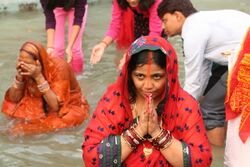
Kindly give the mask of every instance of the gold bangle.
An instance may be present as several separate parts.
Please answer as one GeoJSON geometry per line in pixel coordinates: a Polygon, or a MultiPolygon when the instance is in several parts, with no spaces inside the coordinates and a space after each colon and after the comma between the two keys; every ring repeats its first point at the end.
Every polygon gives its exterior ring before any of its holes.
{"type": "Polygon", "coordinates": [[[46,87],[48,88],[44,88],[43,90],[39,91],[44,94],[49,90],[50,90],[50,87],[46,87]]]}

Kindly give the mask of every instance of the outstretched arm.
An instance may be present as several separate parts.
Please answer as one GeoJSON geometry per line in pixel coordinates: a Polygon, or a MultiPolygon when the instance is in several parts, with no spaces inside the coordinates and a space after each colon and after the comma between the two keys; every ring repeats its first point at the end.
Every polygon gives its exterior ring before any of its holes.
{"type": "Polygon", "coordinates": [[[87,11],[86,8],[87,1],[85,0],[76,0],[74,8],[75,8],[74,15],[74,19],[73,23],[72,32],[69,38],[67,48],[66,46],[67,61],[68,63],[71,62],[72,58],[72,49],[75,42],[81,30],[81,27],[84,26],[83,21],[84,16],[88,13],[85,12],[87,11]]]}
{"type": "Polygon", "coordinates": [[[72,58],[72,49],[75,42],[77,38],[80,31],[80,28],[82,28],[78,25],[73,25],[72,32],[68,42],[68,44],[66,48],[67,60],[68,63],[71,62],[72,58]]]}
{"type": "Polygon", "coordinates": [[[109,27],[104,38],[98,44],[93,47],[91,55],[90,62],[91,64],[95,64],[99,62],[101,59],[103,55],[105,50],[117,37],[118,33],[120,29],[121,24],[122,10],[119,6],[116,0],[113,1],[112,10],[112,16],[111,21],[109,25],[109,27]]]}

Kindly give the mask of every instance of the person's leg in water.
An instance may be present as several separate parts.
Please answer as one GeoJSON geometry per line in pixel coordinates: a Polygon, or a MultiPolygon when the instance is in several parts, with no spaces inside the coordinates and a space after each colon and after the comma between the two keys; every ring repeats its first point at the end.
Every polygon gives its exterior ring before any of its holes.
{"type": "Polygon", "coordinates": [[[54,50],[53,54],[58,57],[64,59],[65,49],[65,24],[67,16],[67,12],[64,11],[63,8],[57,8],[52,12],[54,12],[56,21],[55,36],[54,46],[54,50]]]}
{"type": "Polygon", "coordinates": [[[215,69],[212,71],[212,75],[209,81],[209,83],[206,90],[205,91],[204,96],[200,103],[200,105],[207,131],[207,135],[210,142],[212,144],[216,146],[224,146],[226,133],[225,112],[225,108],[224,104],[226,93],[227,71],[227,66],[219,66],[219,67],[215,69]]]}

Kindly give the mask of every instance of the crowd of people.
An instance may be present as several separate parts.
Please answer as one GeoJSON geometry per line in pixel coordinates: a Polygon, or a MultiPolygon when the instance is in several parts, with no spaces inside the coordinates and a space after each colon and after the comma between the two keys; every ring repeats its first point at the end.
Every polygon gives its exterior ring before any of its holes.
{"type": "Polygon", "coordinates": [[[108,46],[115,42],[117,50],[124,52],[120,67],[120,72],[115,82],[110,84],[100,99],[94,111],[89,113],[89,105],[76,78],[80,74],[84,71],[84,56],[82,48],[83,34],[86,24],[88,5],[86,0],[39,0],[45,14],[47,41],[46,46],[34,41],[25,41],[21,47],[17,60],[15,77],[13,82],[6,92],[2,104],[2,112],[10,119],[14,119],[15,123],[6,132],[13,136],[29,135],[52,132],[62,128],[67,128],[81,125],[89,116],[90,120],[83,132],[84,139],[82,145],[84,166],[187,166],[211,166],[212,160],[212,146],[225,147],[224,166],[233,167],[247,167],[250,163],[248,156],[250,152],[250,21],[250,15],[236,10],[197,11],[190,0],[113,0],[112,7],[112,18],[105,36],[98,44],[93,47],[90,57],[90,64],[95,64],[99,62],[108,46]],[[185,80],[183,89],[179,82],[178,71],[179,62],[177,54],[168,39],[177,35],[181,36],[182,42],[183,56],[184,60],[185,80]],[[67,44],[65,48],[65,23],[68,18],[68,33],[67,44]]]}

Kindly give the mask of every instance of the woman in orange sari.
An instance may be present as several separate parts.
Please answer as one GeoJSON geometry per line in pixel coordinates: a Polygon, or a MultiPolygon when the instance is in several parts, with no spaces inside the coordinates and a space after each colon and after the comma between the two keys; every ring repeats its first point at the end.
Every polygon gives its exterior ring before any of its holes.
{"type": "Polygon", "coordinates": [[[81,124],[85,120],[88,115],[89,105],[82,94],[78,83],[70,66],[63,60],[48,56],[44,47],[40,43],[28,41],[24,43],[21,47],[16,67],[17,71],[14,82],[7,91],[2,106],[2,112],[9,117],[14,118],[18,121],[9,129],[10,134],[15,136],[20,135],[24,135],[42,133],[54,131],[60,128],[73,127],[81,124]]]}
{"type": "Polygon", "coordinates": [[[202,118],[197,101],[189,94],[180,87],[178,76],[178,61],[174,50],[171,45],[163,38],[155,36],[144,36],[135,41],[131,46],[126,55],[126,61],[118,78],[107,90],[99,102],[91,120],[84,134],[85,140],[83,144],[83,156],[84,162],[86,167],[95,166],[133,166],[142,167],[146,166],[150,167],[165,166],[186,166],[184,167],[196,166],[205,167],[210,166],[212,159],[210,146],[206,134],[202,118]]]}

